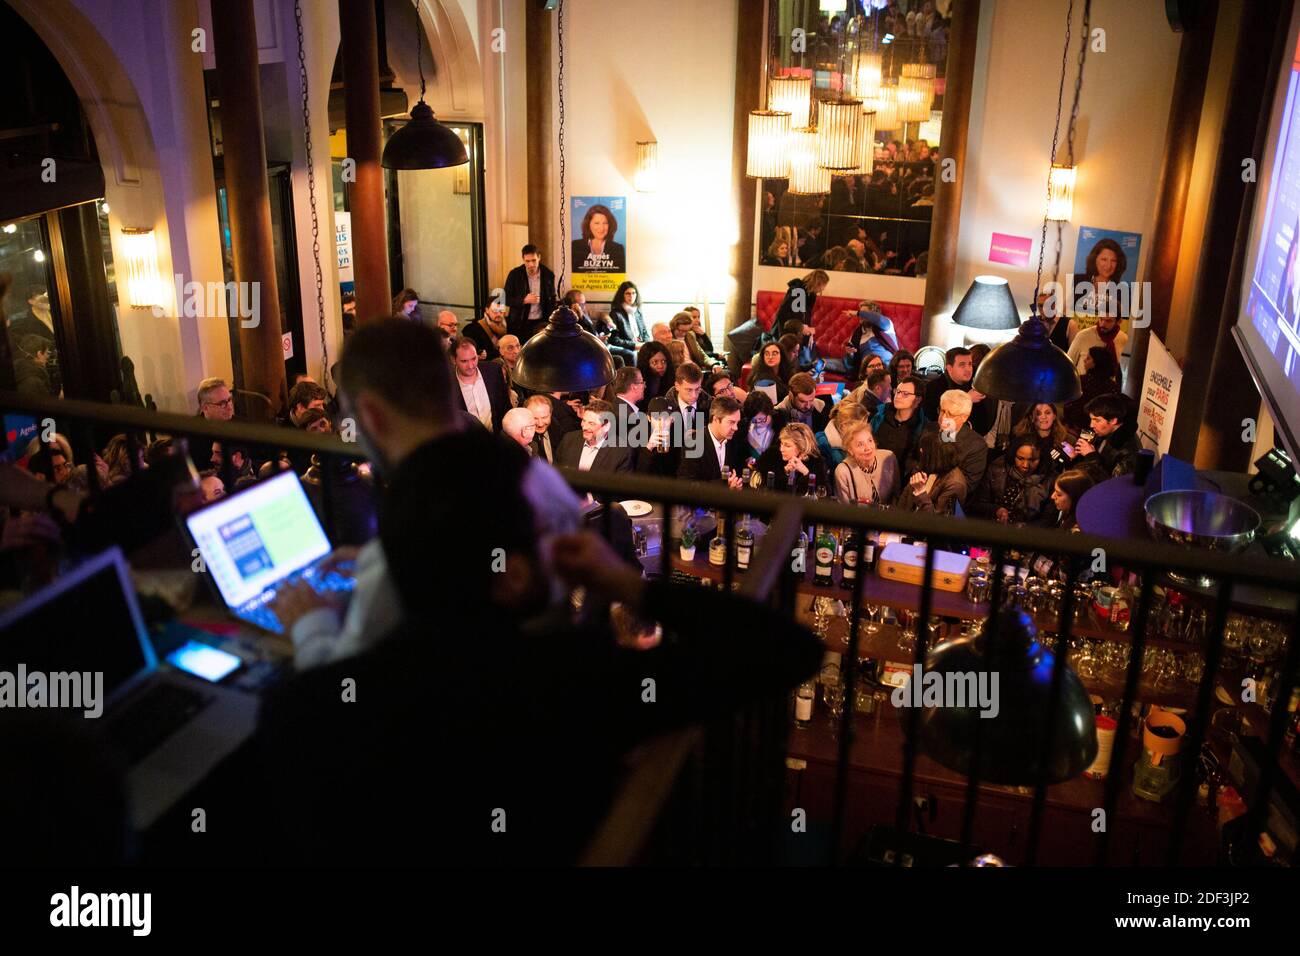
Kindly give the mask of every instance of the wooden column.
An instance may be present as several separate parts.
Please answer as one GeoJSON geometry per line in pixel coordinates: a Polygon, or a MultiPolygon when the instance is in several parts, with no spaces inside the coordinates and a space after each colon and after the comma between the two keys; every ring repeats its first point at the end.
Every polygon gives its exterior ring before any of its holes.
{"type": "MultiPolygon", "coordinates": [[[[1246,245],[1238,238],[1243,216],[1247,219],[1255,185],[1242,182],[1242,149],[1218,149],[1218,155],[1189,317],[1188,349],[1169,451],[1177,457],[1195,461],[1203,467],[1228,467],[1248,456],[1250,448],[1241,441],[1241,418],[1256,415],[1259,399],[1228,335],[1236,317],[1241,267],[1246,245]],[[1217,364],[1220,374],[1211,382],[1211,370],[1217,364]],[[1220,345],[1216,350],[1204,346],[1212,341],[1220,345]]],[[[1285,4],[1287,16],[1291,5],[1280,0],[1261,0],[1251,8],[1250,22],[1240,32],[1228,94],[1221,143],[1253,146],[1249,155],[1259,160],[1275,81],[1287,32],[1280,8],[1285,4]]]]}
{"type": "MultiPolygon", "coordinates": [[[[352,221],[357,321],[363,323],[391,315],[393,291],[390,286],[388,247],[385,213],[384,171],[380,164],[383,142],[379,100],[378,45],[374,0],[339,0],[348,157],[356,162],[356,181],[348,186],[352,221]]],[[[397,25],[410,30],[411,23],[397,25]]]]}
{"type": "Polygon", "coordinates": [[[1126,393],[1135,398],[1140,394],[1151,333],[1166,340],[1186,211],[1186,205],[1195,161],[1197,137],[1211,61],[1218,9],[1218,0],[1207,0],[1182,39],[1168,121],[1158,191],[1148,275],[1152,291],[1148,314],[1151,324],[1149,328],[1132,328],[1132,351],[1126,385],[1126,393]]]}
{"type": "Polygon", "coordinates": [[[953,297],[963,186],[967,168],[967,145],[971,99],[980,14],[980,0],[958,0],[954,5],[946,72],[940,152],[944,165],[950,159],[955,161],[956,176],[952,182],[945,181],[942,163],[938,173],[929,250],[929,260],[920,342],[924,344],[939,341],[938,317],[948,310],[953,297]]]}
{"type": "MultiPolygon", "coordinates": [[[[766,43],[765,18],[767,3],[763,0],[740,0],[738,6],[735,87],[733,127],[732,197],[738,216],[738,241],[732,248],[730,270],[735,282],[733,294],[727,305],[725,328],[727,332],[750,319],[754,292],[753,288],[756,203],[761,182],[746,176],[749,112],[763,108],[763,56],[766,43]]],[[[745,358],[735,357],[739,363],[745,358]]]]}
{"type": "MultiPolygon", "coordinates": [[[[554,169],[552,144],[554,132],[553,90],[555,78],[553,66],[553,14],[530,2],[526,6],[525,54],[526,58],[527,172],[529,240],[541,250],[543,259],[556,273],[564,288],[559,289],[562,295],[572,281],[567,277],[559,277],[558,231],[556,227],[557,197],[553,188],[554,169]]],[[[518,262],[519,249],[504,249],[503,262],[512,267],[518,262]]],[[[567,148],[574,148],[574,127],[569,125],[567,148]]]]}
{"type": "Polygon", "coordinates": [[[235,279],[239,284],[258,283],[249,301],[258,303],[259,323],[249,328],[241,319],[239,337],[244,387],[269,397],[272,409],[282,409],[287,398],[275,258],[269,201],[268,176],[258,65],[258,49],[253,0],[227,0],[212,4],[213,36],[222,110],[224,158],[235,279]]]}

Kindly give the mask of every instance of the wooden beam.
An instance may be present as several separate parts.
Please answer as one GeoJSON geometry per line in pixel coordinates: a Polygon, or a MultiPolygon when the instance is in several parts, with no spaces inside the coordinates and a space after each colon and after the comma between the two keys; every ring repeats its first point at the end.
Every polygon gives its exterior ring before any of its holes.
{"type": "MultiPolygon", "coordinates": [[[[553,65],[553,14],[530,1],[526,6],[525,55],[526,59],[527,171],[529,241],[538,246],[545,262],[558,271],[558,231],[555,227],[556,203],[558,198],[552,185],[554,176],[553,149],[554,112],[552,94],[555,77],[553,65]]],[[[503,261],[517,263],[518,249],[505,250],[503,261]]]]}
{"type": "MultiPolygon", "coordinates": [[[[755,226],[757,193],[762,184],[746,176],[749,112],[763,108],[764,78],[764,52],[766,44],[765,16],[767,8],[766,0],[739,0],[737,15],[735,88],[733,126],[732,196],[738,217],[738,240],[732,248],[730,268],[736,286],[727,305],[725,328],[727,332],[750,319],[753,300],[755,226]]],[[[742,364],[748,357],[733,357],[742,364]]]]}
{"type": "Polygon", "coordinates": [[[940,339],[938,317],[948,311],[953,295],[963,189],[967,166],[967,145],[980,13],[980,0],[958,0],[954,3],[945,85],[940,152],[944,165],[950,159],[955,162],[956,177],[947,182],[941,167],[937,180],[931,232],[921,335],[921,343],[933,343],[940,339]]]}

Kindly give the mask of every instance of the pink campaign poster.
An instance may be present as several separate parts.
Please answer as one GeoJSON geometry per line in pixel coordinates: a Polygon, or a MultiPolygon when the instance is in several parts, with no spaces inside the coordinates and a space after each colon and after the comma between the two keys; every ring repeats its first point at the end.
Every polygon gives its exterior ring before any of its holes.
{"type": "Polygon", "coordinates": [[[992,235],[990,251],[988,258],[990,262],[1001,263],[1023,267],[1028,265],[1033,242],[1031,238],[998,233],[994,232],[992,235]]]}

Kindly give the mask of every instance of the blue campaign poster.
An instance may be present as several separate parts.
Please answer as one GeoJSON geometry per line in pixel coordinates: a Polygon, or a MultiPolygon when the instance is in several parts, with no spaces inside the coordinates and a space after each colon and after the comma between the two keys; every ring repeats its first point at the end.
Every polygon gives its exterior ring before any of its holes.
{"type": "Polygon", "coordinates": [[[627,232],[627,206],[625,197],[599,196],[576,196],[571,199],[572,240],[571,245],[571,271],[573,278],[573,288],[586,292],[604,292],[613,293],[626,278],[627,264],[626,242],[627,232]]]}
{"type": "Polygon", "coordinates": [[[1075,311],[1090,314],[1096,314],[1096,287],[1105,283],[1136,283],[1142,234],[1083,226],[1079,231],[1073,274],[1075,285],[1075,311]]]}

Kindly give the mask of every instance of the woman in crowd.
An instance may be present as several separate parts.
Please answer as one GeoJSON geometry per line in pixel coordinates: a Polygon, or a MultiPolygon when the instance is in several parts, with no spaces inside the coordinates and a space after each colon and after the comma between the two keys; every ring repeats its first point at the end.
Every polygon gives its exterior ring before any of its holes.
{"type": "Polygon", "coordinates": [[[1020,525],[1034,523],[1041,519],[1048,494],[1044,477],[1039,471],[1039,447],[1034,436],[1022,435],[1012,441],[1009,457],[997,457],[990,461],[983,480],[971,499],[968,511],[973,516],[993,519],[998,522],[1020,525]]]}
{"type": "Polygon", "coordinates": [[[1038,451],[1038,474],[1046,476],[1056,475],[1065,461],[1061,446],[1067,441],[1068,433],[1064,424],[1062,410],[1057,406],[1047,403],[1039,403],[1031,406],[1015,426],[1012,433],[1012,440],[1029,439],[1035,443],[1038,451]],[[1058,454],[1053,457],[1053,450],[1058,454]]]}
{"type": "Polygon", "coordinates": [[[913,374],[915,360],[913,353],[906,349],[900,348],[889,361],[888,369],[891,382],[895,387],[905,379],[913,374]]]}
{"type": "Polygon", "coordinates": [[[699,343],[693,331],[694,319],[689,312],[679,312],[669,321],[674,340],[684,342],[689,359],[704,370],[708,370],[715,363],[699,343]]]}
{"type": "Polygon", "coordinates": [[[1080,377],[1082,392],[1080,397],[1064,406],[1064,423],[1076,432],[1088,427],[1089,417],[1086,409],[1088,402],[1095,397],[1121,391],[1120,370],[1114,356],[1106,346],[1092,346],[1084,358],[1085,372],[1080,377]]]}
{"type": "Polygon", "coordinates": [[[679,339],[670,339],[666,344],[674,369],[682,365],[692,361],[685,342],[679,339]]]}
{"type": "Polygon", "coordinates": [[[775,491],[788,491],[792,489],[798,494],[806,494],[810,477],[815,479],[817,487],[823,489],[827,488],[827,473],[825,463],[818,451],[814,435],[810,427],[799,423],[793,423],[782,429],[775,444],[769,446],[756,463],[757,470],[765,475],[771,471],[775,478],[775,491]]]}
{"type": "Polygon", "coordinates": [[[608,315],[614,326],[609,341],[611,345],[633,351],[650,338],[640,309],[641,299],[637,287],[631,281],[624,281],[617,289],[611,303],[608,315]]]}
{"type": "Polygon", "coordinates": [[[827,467],[833,471],[846,455],[846,446],[844,436],[852,424],[859,422],[869,422],[870,415],[866,407],[851,396],[846,396],[833,409],[824,431],[816,434],[819,450],[827,463],[827,467]]]}
{"type": "Polygon", "coordinates": [[[790,267],[795,266],[789,241],[779,235],[773,240],[760,264],[767,266],[790,267]]]}
{"type": "Polygon", "coordinates": [[[1087,472],[1081,469],[1069,469],[1061,474],[1054,483],[1051,500],[1058,513],[1054,526],[1058,529],[1072,532],[1080,530],[1077,522],[1076,511],[1079,501],[1093,483],[1087,472]]]}
{"type": "Polygon", "coordinates": [[[890,451],[878,448],[869,423],[862,420],[854,420],[844,426],[842,435],[847,455],[834,469],[837,496],[841,502],[852,504],[889,505],[895,500],[900,488],[900,475],[898,459],[890,451]]]}
{"type": "Polygon", "coordinates": [[[759,459],[773,443],[774,437],[772,422],[774,407],[772,400],[766,393],[759,391],[751,391],[743,401],[741,426],[738,433],[746,445],[746,459],[759,459]]]}
{"type": "Polygon", "coordinates": [[[782,401],[788,393],[788,379],[794,373],[794,369],[786,353],[778,342],[769,342],[761,351],[758,362],[752,370],[750,381],[756,386],[765,380],[773,382],[776,387],[776,403],[782,401]]]}
{"type": "Polygon", "coordinates": [[[393,315],[397,317],[404,317],[417,321],[421,321],[422,317],[419,307],[419,297],[415,290],[406,287],[393,299],[393,315]]]}
{"type": "Polygon", "coordinates": [[[894,382],[891,401],[877,408],[871,422],[873,433],[880,447],[892,451],[900,462],[905,462],[911,457],[919,442],[921,433],[926,421],[923,405],[925,381],[917,376],[911,376],[894,382]]]}
{"type": "Polygon", "coordinates": [[[803,277],[790,280],[787,290],[773,323],[773,328],[778,329],[783,328],[785,322],[794,319],[807,324],[812,324],[816,299],[822,293],[829,282],[829,275],[820,269],[809,273],[803,277]]]}
{"type": "Polygon", "coordinates": [[[644,396],[641,402],[643,412],[651,398],[664,396],[674,384],[675,368],[668,350],[664,345],[654,341],[650,341],[642,345],[637,355],[637,367],[641,372],[646,384],[644,396]]]}
{"type": "Polygon", "coordinates": [[[113,485],[125,480],[135,472],[146,468],[143,445],[137,445],[135,451],[135,461],[133,466],[128,440],[126,434],[119,434],[112,437],[106,445],[103,457],[108,467],[106,484],[113,485]]]}

